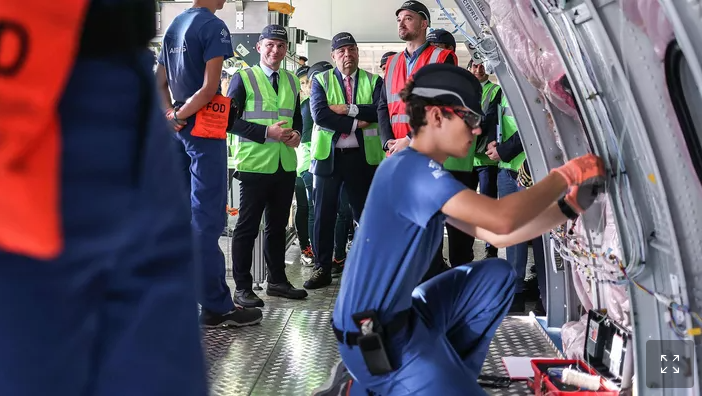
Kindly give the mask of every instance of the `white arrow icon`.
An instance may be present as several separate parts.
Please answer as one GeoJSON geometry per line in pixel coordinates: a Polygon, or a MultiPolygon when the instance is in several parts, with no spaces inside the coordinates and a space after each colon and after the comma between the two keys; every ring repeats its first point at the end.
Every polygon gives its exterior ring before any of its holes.
{"type": "Polygon", "coordinates": [[[675,367],[672,369],[674,369],[674,373],[679,373],[679,369],[675,367]]]}
{"type": "Polygon", "coordinates": [[[661,361],[667,361],[666,355],[661,355],[661,361]]]}
{"type": "Polygon", "coordinates": [[[679,361],[679,355],[674,355],[674,361],[679,361]]]}
{"type": "Polygon", "coordinates": [[[661,373],[666,373],[667,367],[661,369],[661,373]]]}

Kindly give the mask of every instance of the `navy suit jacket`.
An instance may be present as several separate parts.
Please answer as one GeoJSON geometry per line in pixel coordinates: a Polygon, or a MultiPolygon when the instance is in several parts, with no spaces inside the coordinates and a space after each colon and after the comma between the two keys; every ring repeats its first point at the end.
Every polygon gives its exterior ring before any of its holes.
{"type": "MultiPolygon", "coordinates": [[[[313,119],[316,124],[324,128],[335,131],[332,140],[332,146],[330,156],[325,160],[316,160],[312,159],[311,163],[310,172],[315,175],[324,176],[330,176],[334,171],[334,151],[336,143],[342,134],[346,134],[355,133],[360,149],[364,151],[364,142],[362,130],[358,127],[355,131],[351,131],[354,122],[354,118],[348,116],[335,114],[329,107],[326,92],[315,76],[312,82],[310,102],[311,110],[313,119]]],[[[378,77],[373,92],[373,104],[365,105],[356,105],[359,111],[355,119],[372,123],[377,123],[378,119],[377,104],[383,90],[383,85],[382,78],[378,77]]],[[[344,85],[341,72],[335,68],[333,73],[343,90],[344,85]]],[[[353,96],[356,97],[358,86],[358,73],[354,81],[353,96]]]]}

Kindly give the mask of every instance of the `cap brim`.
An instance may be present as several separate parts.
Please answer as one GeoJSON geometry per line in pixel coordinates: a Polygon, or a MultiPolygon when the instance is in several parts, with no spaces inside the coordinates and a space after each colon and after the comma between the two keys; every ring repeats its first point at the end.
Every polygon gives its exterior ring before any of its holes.
{"type": "Polygon", "coordinates": [[[401,8],[396,11],[396,16],[398,16],[400,12],[406,10],[406,11],[410,11],[416,13],[420,15],[426,20],[428,21],[429,20],[429,16],[427,15],[422,11],[418,11],[408,8],[401,8]]]}

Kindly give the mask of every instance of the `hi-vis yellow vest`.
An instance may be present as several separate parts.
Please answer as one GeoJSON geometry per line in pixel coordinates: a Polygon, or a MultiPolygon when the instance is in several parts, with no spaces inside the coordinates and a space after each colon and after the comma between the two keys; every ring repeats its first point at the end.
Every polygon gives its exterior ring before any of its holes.
{"type": "MultiPolygon", "coordinates": [[[[498,107],[498,144],[505,142],[511,138],[518,130],[515,118],[513,116],[507,100],[506,95],[503,95],[500,105],[498,107]]],[[[501,161],[498,163],[499,168],[513,170],[511,171],[518,172],[526,158],[525,152],[523,151],[509,162],[501,161]]]]}
{"type": "MultiPolygon", "coordinates": [[[[371,165],[378,165],[385,157],[380,137],[378,131],[378,123],[374,123],[363,129],[363,134],[366,162],[371,165]]],[[[335,131],[329,130],[321,127],[315,124],[312,132],[311,143],[311,150],[312,158],[316,160],[324,160],[328,158],[331,152],[332,146],[332,138],[335,131]]],[[[317,74],[315,77],[319,82],[326,93],[328,105],[337,105],[346,104],[345,94],[337,79],[333,73],[335,69],[333,69],[317,74]]],[[[378,76],[359,69],[357,75],[357,90],[355,104],[364,105],[373,104],[373,94],[374,88],[378,80],[378,76]]]]}
{"type": "MultiPolygon", "coordinates": [[[[278,81],[279,89],[277,95],[261,67],[257,65],[250,68],[239,71],[247,93],[242,119],[260,125],[269,126],[281,121],[287,121],[286,127],[292,127],[296,102],[300,91],[300,83],[298,78],[286,70],[280,69],[278,81]]],[[[234,135],[234,154],[232,164],[237,171],[270,174],[275,173],[281,163],[284,170],[288,172],[295,171],[297,163],[295,149],[284,144],[274,139],[269,138],[262,144],[234,135]]]]}
{"type": "MultiPolygon", "coordinates": [[[[471,147],[467,156],[463,158],[448,157],[444,164],[444,168],[448,170],[460,171],[471,172],[474,166],[488,165],[492,165],[496,164],[496,161],[490,160],[484,153],[476,155],[475,150],[476,152],[477,138],[471,147]]],[[[499,91],[499,85],[493,83],[489,81],[483,86],[481,105],[482,110],[484,114],[488,111],[491,102],[499,91]]]]}

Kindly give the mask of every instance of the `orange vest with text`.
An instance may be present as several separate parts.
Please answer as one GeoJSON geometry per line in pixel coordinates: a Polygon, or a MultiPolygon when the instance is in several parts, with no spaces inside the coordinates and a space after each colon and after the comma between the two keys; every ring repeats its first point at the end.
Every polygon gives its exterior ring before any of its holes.
{"type": "Polygon", "coordinates": [[[385,76],[385,86],[390,120],[394,137],[397,139],[406,137],[410,133],[409,117],[406,113],[405,103],[400,98],[400,93],[405,86],[409,78],[415,74],[419,69],[428,64],[437,63],[444,63],[449,56],[453,54],[453,51],[438,48],[430,45],[420,54],[410,74],[407,73],[407,63],[405,51],[399,53],[391,56],[388,60],[385,76]]]}
{"type": "Polygon", "coordinates": [[[78,51],[83,24],[89,5],[89,0],[39,0],[31,12],[25,3],[17,1],[3,1],[0,10],[0,198],[0,250],[43,260],[56,258],[63,250],[60,195],[61,153],[61,134],[58,107],[78,51]],[[45,70],[50,59],[51,71],[45,70]]]}

